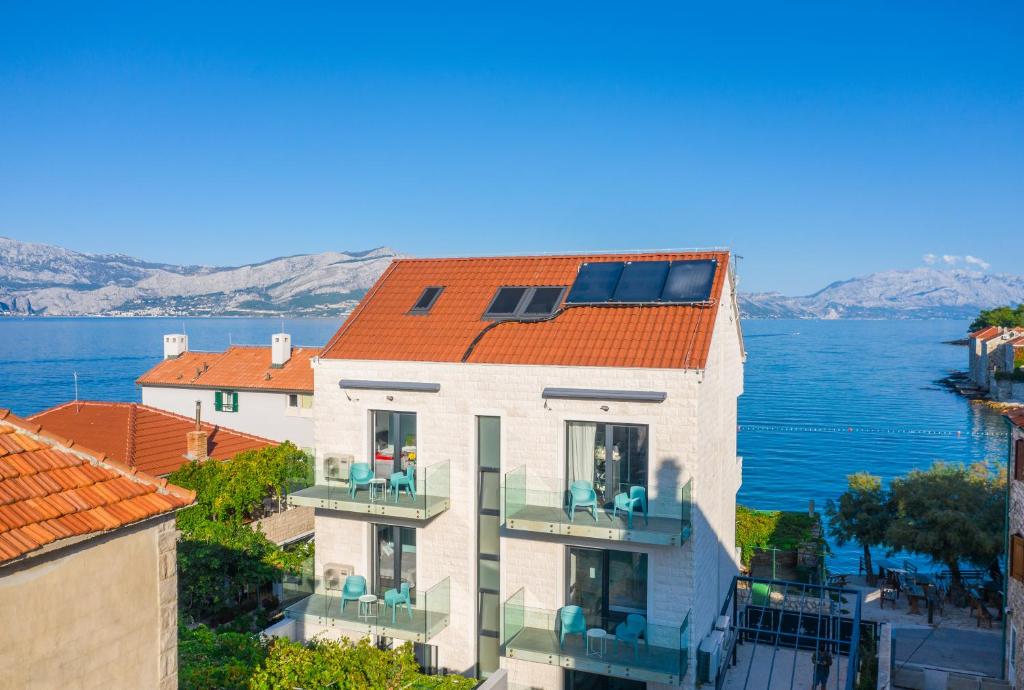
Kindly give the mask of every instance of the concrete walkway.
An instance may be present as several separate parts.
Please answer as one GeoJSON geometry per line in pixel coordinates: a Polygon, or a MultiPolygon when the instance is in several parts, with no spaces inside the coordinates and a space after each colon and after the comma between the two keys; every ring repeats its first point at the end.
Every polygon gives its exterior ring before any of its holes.
{"type": "Polygon", "coordinates": [[[1001,674],[1002,653],[1001,648],[1002,641],[1000,632],[936,628],[917,626],[917,627],[893,627],[893,658],[894,670],[904,664],[997,677],[1001,674]]]}

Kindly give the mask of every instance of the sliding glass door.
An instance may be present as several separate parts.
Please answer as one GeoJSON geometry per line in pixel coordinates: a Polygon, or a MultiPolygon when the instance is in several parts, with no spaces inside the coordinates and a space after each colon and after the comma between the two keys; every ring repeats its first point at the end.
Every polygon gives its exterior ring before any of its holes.
{"type": "Polygon", "coordinates": [[[610,550],[569,547],[569,558],[567,603],[581,606],[589,624],[608,627],[624,620],[628,614],[635,613],[647,616],[647,554],[610,550]]]}
{"type": "Polygon", "coordinates": [[[601,504],[610,506],[616,494],[628,491],[631,486],[648,487],[648,427],[644,425],[606,424],[573,421],[567,423],[566,460],[568,482],[583,480],[592,483],[601,504]]]}
{"type": "Polygon", "coordinates": [[[391,473],[404,471],[408,464],[416,462],[417,452],[417,437],[416,414],[407,412],[372,411],[372,459],[374,468],[379,476],[385,476],[391,473]]]}
{"type": "Polygon", "coordinates": [[[389,589],[399,589],[402,582],[409,582],[413,603],[416,596],[416,529],[389,525],[375,525],[375,537],[376,544],[373,593],[380,597],[389,589]]]}

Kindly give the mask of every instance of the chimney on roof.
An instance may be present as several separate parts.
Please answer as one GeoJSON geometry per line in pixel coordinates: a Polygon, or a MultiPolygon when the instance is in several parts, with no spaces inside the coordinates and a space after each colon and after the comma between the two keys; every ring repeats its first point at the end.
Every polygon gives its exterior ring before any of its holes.
{"type": "Polygon", "coordinates": [[[272,360],[271,364],[272,368],[282,368],[291,356],[291,338],[289,334],[285,333],[277,333],[272,335],[272,360]]]}
{"type": "Polygon", "coordinates": [[[164,360],[177,358],[188,351],[188,336],[185,334],[168,334],[163,337],[164,354],[163,356],[164,360]]]}
{"type": "Polygon", "coordinates": [[[195,425],[195,429],[187,433],[187,450],[186,455],[189,459],[197,461],[205,461],[208,457],[208,435],[206,431],[202,429],[201,420],[201,402],[196,400],[195,425]]]}

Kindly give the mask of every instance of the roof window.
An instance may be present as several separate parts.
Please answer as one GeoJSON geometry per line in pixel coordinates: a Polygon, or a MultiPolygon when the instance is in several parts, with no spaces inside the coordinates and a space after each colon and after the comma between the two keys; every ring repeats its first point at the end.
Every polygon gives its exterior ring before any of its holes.
{"type": "Polygon", "coordinates": [[[411,314],[424,314],[428,313],[443,290],[443,286],[431,286],[424,289],[419,298],[410,311],[411,314]]]}
{"type": "Polygon", "coordinates": [[[505,286],[498,289],[490,305],[483,315],[484,319],[540,319],[551,315],[559,305],[566,288],[562,286],[518,287],[505,286]]]}

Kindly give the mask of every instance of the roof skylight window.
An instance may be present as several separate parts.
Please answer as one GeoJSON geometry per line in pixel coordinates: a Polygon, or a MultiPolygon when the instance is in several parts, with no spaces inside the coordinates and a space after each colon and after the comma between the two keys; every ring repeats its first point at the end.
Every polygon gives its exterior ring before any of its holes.
{"type": "Polygon", "coordinates": [[[410,311],[411,314],[424,314],[428,313],[443,290],[443,286],[431,286],[424,289],[421,295],[410,311]]]}
{"type": "Polygon", "coordinates": [[[484,313],[483,318],[488,319],[515,319],[519,320],[540,319],[551,315],[559,305],[566,288],[562,286],[520,287],[505,286],[498,289],[490,305],[484,313]]]}

